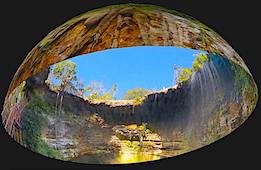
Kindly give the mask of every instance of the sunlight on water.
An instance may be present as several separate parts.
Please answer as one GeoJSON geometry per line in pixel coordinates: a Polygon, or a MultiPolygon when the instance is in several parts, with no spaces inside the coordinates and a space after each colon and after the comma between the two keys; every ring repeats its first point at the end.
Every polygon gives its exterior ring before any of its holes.
{"type": "Polygon", "coordinates": [[[121,153],[118,159],[113,163],[122,163],[120,164],[125,163],[123,164],[132,163],[136,163],[140,162],[151,161],[160,159],[160,156],[147,154],[145,153],[140,152],[134,153],[128,152],[124,152],[122,153],[121,153]]]}
{"type": "Polygon", "coordinates": [[[160,156],[152,154],[150,154],[138,151],[138,152],[121,151],[118,158],[112,163],[120,164],[135,163],[149,161],[157,160],[161,158],[160,156]]]}
{"type": "Polygon", "coordinates": [[[146,151],[142,151],[142,146],[140,146],[139,142],[133,141],[134,142],[127,141],[122,142],[122,143],[119,155],[119,156],[112,162],[117,164],[122,163],[133,163],[149,161],[156,160],[160,159],[161,157],[158,155],[157,154],[161,153],[161,150],[153,150],[153,152],[148,150],[146,151]]]}

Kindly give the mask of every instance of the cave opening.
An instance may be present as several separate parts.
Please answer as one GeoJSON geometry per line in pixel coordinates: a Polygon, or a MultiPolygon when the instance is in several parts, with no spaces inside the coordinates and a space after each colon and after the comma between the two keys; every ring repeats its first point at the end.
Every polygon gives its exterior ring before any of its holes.
{"type": "MultiPolygon", "coordinates": [[[[187,53],[187,49],[168,47],[142,47],[145,52],[141,54],[135,52],[139,47],[104,51],[82,56],[78,56],[50,66],[42,72],[31,77],[25,81],[13,91],[12,96],[9,100],[17,102],[12,118],[20,119],[23,130],[16,139],[31,149],[54,158],[79,162],[116,164],[121,163],[131,163],[149,161],[178,155],[208,144],[218,139],[237,128],[249,115],[256,101],[256,95],[248,95],[256,92],[253,79],[244,69],[225,57],[196,50],[191,50],[187,53]],[[118,50],[128,50],[118,53],[118,58],[108,62],[118,50]],[[16,109],[21,107],[21,117],[17,117],[16,109]],[[137,59],[145,55],[149,56],[141,62],[137,59]],[[116,82],[117,89],[107,89],[116,82]],[[130,69],[134,69],[130,77],[126,76],[130,69]],[[125,93],[132,97],[124,99],[125,93]],[[156,54],[155,49],[161,51],[167,50],[156,54]],[[122,81],[114,81],[115,76],[122,81]],[[140,82],[138,78],[143,79],[148,76],[145,80],[140,82]],[[136,54],[133,61],[128,61],[136,54]],[[100,76],[104,71],[107,76],[100,76]],[[129,63],[137,63],[136,67],[129,63]],[[123,67],[117,66],[124,62],[123,67]],[[184,52],[186,56],[178,55],[184,52]],[[170,51],[174,50],[173,57],[170,51]],[[82,83],[77,80],[84,79],[82,83]],[[135,91],[132,87],[138,87],[135,91]],[[109,75],[110,71],[115,73],[109,75]]],[[[6,129],[10,128],[13,121],[10,117],[5,120],[6,129]]]]}
{"type": "Polygon", "coordinates": [[[106,50],[84,55],[77,56],[72,58],[50,66],[49,76],[46,82],[52,91],[65,91],[69,93],[93,102],[102,102],[121,103],[125,104],[132,103],[141,103],[145,96],[152,93],[156,93],[160,91],[165,91],[170,88],[176,87],[178,83],[181,83],[189,79],[193,73],[200,69],[200,68],[207,59],[207,53],[203,51],[176,47],[152,46],[141,46],[137,47],[131,47],[106,50]]]}

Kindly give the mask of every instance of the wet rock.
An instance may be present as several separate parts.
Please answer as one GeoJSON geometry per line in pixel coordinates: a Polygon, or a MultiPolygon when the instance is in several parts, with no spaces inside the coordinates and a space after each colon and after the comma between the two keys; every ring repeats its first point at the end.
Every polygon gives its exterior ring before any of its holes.
{"type": "Polygon", "coordinates": [[[112,129],[115,133],[117,137],[121,140],[125,140],[138,141],[142,140],[143,136],[145,135],[143,131],[142,130],[134,129],[129,129],[127,126],[123,125],[119,125],[112,128],[112,129]]]}
{"type": "Polygon", "coordinates": [[[176,46],[204,50],[213,53],[221,54],[239,64],[248,72],[249,71],[244,62],[225,40],[212,30],[194,19],[190,17],[175,11],[171,12],[165,9],[153,6],[146,7],[130,4],[115,6],[101,9],[98,11],[88,12],[82,15],[72,19],[51,32],[38,44],[33,48],[17,71],[10,86],[8,94],[23,81],[29,77],[42,71],[50,65],[79,54],[84,54],[96,51],[119,47],[126,47],[143,45],[148,46],[158,45],[169,46],[176,46]]]}
{"type": "MultiPolygon", "coordinates": [[[[89,137],[96,140],[85,142],[93,146],[100,141],[99,145],[103,145],[105,140],[105,131],[100,131],[110,126],[114,126],[113,130],[114,134],[110,142],[111,144],[121,148],[141,148],[149,152],[157,149],[162,149],[162,138],[176,139],[172,132],[173,128],[179,128],[189,139],[190,144],[194,144],[193,149],[206,145],[226,135],[243,123],[252,112],[257,102],[257,90],[254,80],[244,62],[228,43],[213,31],[197,21],[187,16],[154,7],[148,10],[141,7],[129,5],[111,7],[98,11],[85,14],[70,21],[53,31],[31,51],[17,71],[11,84],[6,99],[3,113],[3,121],[8,132],[18,125],[12,122],[19,122],[24,104],[18,104],[18,111],[12,112],[14,106],[18,102],[13,89],[17,88],[20,83],[26,81],[27,95],[31,88],[42,94],[45,101],[54,104],[58,93],[49,89],[44,82],[48,74],[46,68],[53,64],[76,55],[84,54],[106,49],[135,46],[153,46],[157,45],[183,47],[204,50],[210,53],[212,59],[199,71],[192,75],[191,79],[181,85],[150,94],[138,106],[129,101],[110,101],[102,103],[91,103],[71,94],[64,94],[63,109],[78,116],[86,116],[90,118],[86,124],[91,125],[81,131],[91,128],[89,137]],[[152,132],[138,126],[127,126],[118,124],[129,124],[147,122],[157,133],[152,132]],[[214,55],[219,53],[222,57],[214,55]],[[232,69],[237,67],[236,71],[232,69]]],[[[74,129],[75,127],[69,123],[64,122],[67,127],[58,133],[51,131],[46,139],[48,144],[62,152],[65,159],[77,155],[78,151],[76,147],[78,143],[66,136],[66,129],[74,129]],[[51,137],[59,136],[55,139],[51,137]]],[[[26,101],[33,97],[31,93],[22,99],[26,101]]],[[[173,144],[166,144],[164,148],[175,148],[173,144]]],[[[49,129],[55,129],[55,124],[49,125],[49,129]]]]}
{"type": "Polygon", "coordinates": [[[62,159],[71,159],[78,156],[78,152],[79,152],[77,148],[78,142],[74,141],[76,140],[65,138],[50,138],[44,137],[46,138],[42,138],[47,142],[47,144],[56,149],[61,153],[62,159]]]}
{"type": "Polygon", "coordinates": [[[127,143],[130,142],[136,142],[137,146],[139,146],[143,148],[143,149],[147,148],[148,149],[158,149],[162,148],[162,144],[161,137],[157,134],[152,132],[143,125],[139,126],[138,126],[134,124],[132,125],[127,125],[129,126],[122,125],[118,125],[113,127],[112,130],[114,131],[115,135],[116,136],[112,136],[110,143],[111,144],[115,146],[121,147],[127,143]]]}

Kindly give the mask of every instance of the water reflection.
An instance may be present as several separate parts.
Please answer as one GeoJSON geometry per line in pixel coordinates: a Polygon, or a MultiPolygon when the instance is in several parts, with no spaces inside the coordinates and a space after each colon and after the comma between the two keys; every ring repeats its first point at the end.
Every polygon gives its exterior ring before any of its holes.
{"type": "Polygon", "coordinates": [[[106,153],[88,154],[82,156],[72,161],[75,162],[85,162],[92,163],[97,164],[95,163],[106,164],[123,164],[134,163],[150,161],[157,160],[161,158],[162,158],[162,156],[155,154],[148,153],[144,152],[133,152],[125,151],[121,151],[118,153],[112,153],[114,152],[106,153]]]}
{"type": "Polygon", "coordinates": [[[143,162],[148,161],[157,160],[161,158],[158,154],[160,154],[162,151],[159,149],[148,150],[144,150],[141,145],[140,142],[134,141],[123,141],[122,143],[121,141],[121,146],[120,151],[118,155],[115,159],[115,160],[110,163],[112,163],[116,164],[131,163],[143,162]]]}
{"type": "Polygon", "coordinates": [[[135,163],[149,161],[157,160],[161,158],[159,155],[155,155],[141,152],[132,152],[124,151],[120,153],[118,158],[114,159],[116,160],[111,163],[120,164],[131,163],[135,163]]]}

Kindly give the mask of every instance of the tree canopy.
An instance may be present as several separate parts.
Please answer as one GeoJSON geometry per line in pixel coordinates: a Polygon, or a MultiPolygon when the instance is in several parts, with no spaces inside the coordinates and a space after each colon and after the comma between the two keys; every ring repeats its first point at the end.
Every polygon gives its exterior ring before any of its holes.
{"type": "Polygon", "coordinates": [[[108,90],[105,89],[102,83],[98,82],[92,82],[90,85],[85,87],[84,90],[86,94],[87,92],[87,97],[86,97],[87,99],[92,101],[93,100],[109,100],[113,99],[117,90],[117,86],[115,85],[114,85],[108,90]]]}
{"type": "Polygon", "coordinates": [[[127,91],[124,97],[125,100],[139,100],[149,93],[150,91],[147,90],[143,88],[137,88],[127,91]]]}
{"type": "Polygon", "coordinates": [[[61,86],[65,86],[69,84],[71,81],[75,81],[77,80],[76,73],[76,63],[72,62],[68,60],[66,60],[56,64],[53,69],[53,74],[54,78],[60,80],[60,84],[61,86]]]}
{"type": "Polygon", "coordinates": [[[179,67],[175,67],[176,73],[177,73],[176,80],[177,83],[181,83],[186,81],[189,80],[193,73],[194,72],[196,72],[200,70],[204,64],[208,59],[208,56],[207,55],[203,53],[198,53],[200,54],[196,54],[195,57],[196,57],[192,64],[192,68],[185,68],[179,67]]]}
{"type": "Polygon", "coordinates": [[[193,72],[193,70],[188,68],[179,68],[175,71],[177,71],[177,80],[176,78],[177,83],[180,83],[188,80],[191,76],[193,72]]]}
{"type": "Polygon", "coordinates": [[[202,67],[204,63],[205,63],[208,58],[208,56],[206,54],[200,53],[196,55],[196,59],[194,61],[192,65],[194,71],[199,71],[202,67]]]}

